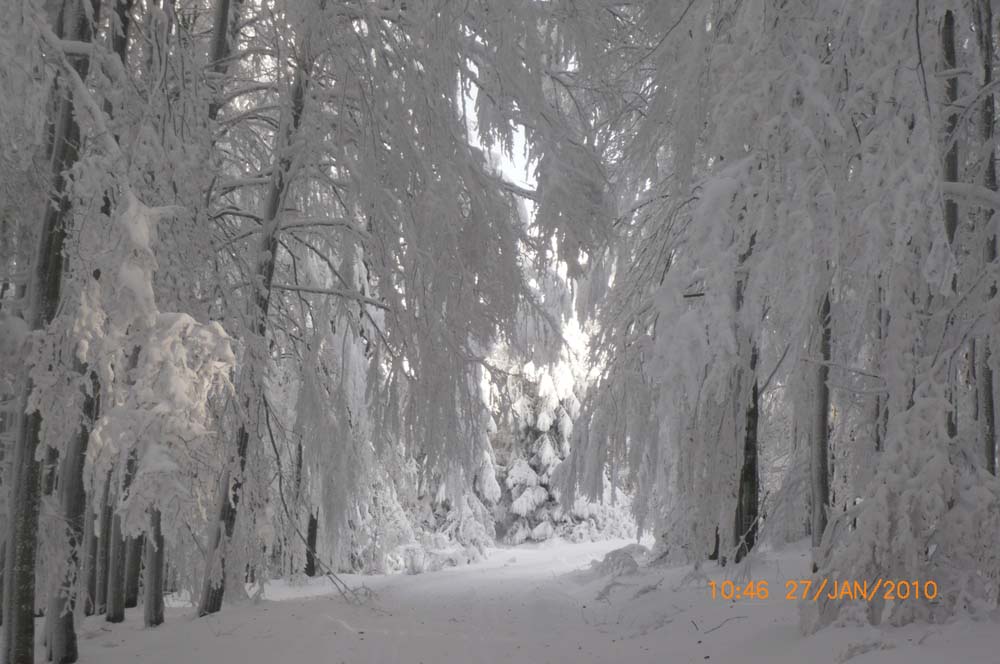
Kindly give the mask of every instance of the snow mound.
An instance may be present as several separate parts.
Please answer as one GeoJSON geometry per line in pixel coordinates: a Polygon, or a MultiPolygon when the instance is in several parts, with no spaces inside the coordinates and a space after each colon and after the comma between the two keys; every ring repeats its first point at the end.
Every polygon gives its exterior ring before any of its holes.
{"type": "Polygon", "coordinates": [[[429,549],[420,544],[412,544],[399,547],[397,551],[403,560],[403,568],[407,574],[415,575],[427,572],[436,572],[446,568],[463,566],[478,562],[483,559],[482,555],[475,547],[455,545],[451,547],[438,549],[429,549]]]}
{"type": "Polygon", "coordinates": [[[607,553],[601,561],[593,563],[598,575],[616,577],[637,574],[639,570],[639,559],[644,559],[648,554],[647,548],[637,544],[632,544],[607,553]]]}

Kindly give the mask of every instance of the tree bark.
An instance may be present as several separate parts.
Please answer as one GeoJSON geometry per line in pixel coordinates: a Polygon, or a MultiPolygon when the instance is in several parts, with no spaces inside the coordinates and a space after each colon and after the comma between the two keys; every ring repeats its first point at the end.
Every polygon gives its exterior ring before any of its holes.
{"type": "Polygon", "coordinates": [[[67,556],[63,573],[65,587],[54,588],[49,604],[50,615],[46,616],[52,627],[51,636],[52,661],[61,664],[76,662],[78,658],[77,640],[75,630],[75,606],[81,586],[81,557],[85,543],[84,535],[87,500],[83,476],[91,427],[97,413],[97,378],[91,373],[91,391],[84,398],[84,420],[78,434],[67,449],[62,463],[59,487],[61,507],[67,526],[67,556]]]}
{"type": "Polygon", "coordinates": [[[316,575],[317,568],[316,561],[316,549],[318,534],[318,520],[316,514],[310,510],[307,532],[307,543],[305,569],[304,571],[307,576],[312,577],[316,575]]]}
{"type": "MultiPolygon", "coordinates": [[[[13,450],[10,497],[11,519],[7,535],[7,564],[5,568],[4,625],[6,664],[34,664],[35,560],[37,545],[39,498],[39,465],[35,458],[35,451],[40,442],[41,415],[38,411],[20,417],[13,450]]],[[[64,172],[77,161],[80,130],[75,118],[73,96],[66,96],[58,102],[52,133],[50,164],[50,193],[53,199],[46,207],[39,232],[38,249],[34,263],[26,317],[32,330],[45,329],[55,317],[61,297],[64,246],[71,203],[65,193],[64,172]]],[[[71,41],[89,42],[92,38],[91,21],[80,2],[62,2],[57,15],[49,17],[58,36],[71,41]]],[[[18,412],[25,413],[33,386],[30,376],[24,376],[18,412]]],[[[85,79],[90,60],[85,56],[73,56],[73,67],[85,79]]]]}
{"type": "Polygon", "coordinates": [[[138,596],[144,544],[144,535],[127,538],[126,550],[124,604],[125,608],[133,608],[138,606],[138,596]]]}
{"type": "MultiPolygon", "coordinates": [[[[223,532],[228,532],[230,536],[235,522],[235,512],[230,516],[229,493],[230,474],[227,468],[220,479],[220,514],[218,522],[210,526],[209,545],[206,557],[202,596],[199,603],[199,615],[216,612],[221,608],[224,580],[224,552],[220,551],[223,532]],[[213,580],[215,562],[221,567],[219,577],[222,581],[217,590],[213,580]]],[[[230,40],[233,32],[230,22],[235,20],[237,12],[231,11],[231,0],[216,0],[210,60],[213,64],[213,71],[217,74],[224,74],[227,68],[227,62],[231,52],[230,40]]],[[[244,442],[245,431],[242,427],[238,435],[237,452],[243,462],[245,458],[246,441],[244,442]]],[[[209,107],[208,116],[210,121],[215,121],[220,109],[219,103],[213,99],[209,107]]]]}
{"type": "Polygon", "coordinates": [[[824,292],[818,319],[820,362],[817,367],[814,399],[815,411],[813,417],[813,428],[810,455],[811,503],[811,532],[812,546],[816,548],[820,545],[827,523],[830,500],[829,491],[829,414],[830,398],[828,382],[831,350],[830,300],[828,292],[824,292]]]}
{"type": "MultiPolygon", "coordinates": [[[[979,340],[976,356],[977,404],[979,427],[985,461],[985,468],[993,475],[997,475],[997,460],[995,381],[994,371],[990,365],[990,337],[986,336],[979,340]]],[[[993,60],[994,56],[992,14],[991,0],[978,0],[976,4],[979,43],[983,64],[983,88],[989,86],[993,79],[993,60]]],[[[995,150],[993,146],[995,117],[995,96],[991,93],[985,96],[981,113],[981,135],[984,144],[989,146],[984,185],[994,192],[998,190],[995,150]]],[[[997,235],[991,230],[993,210],[988,208],[984,211],[983,228],[985,239],[984,261],[988,267],[997,260],[997,235]]],[[[994,281],[989,287],[987,301],[992,300],[996,296],[997,288],[994,281]]]]}
{"type": "MultiPolygon", "coordinates": [[[[954,14],[950,10],[945,12],[941,33],[945,70],[956,70],[955,23],[954,14]]],[[[947,239],[950,246],[954,247],[955,237],[958,225],[958,205],[953,199],[949,198],[945,200],[944,222],[947,239]]],[[[957,182],[959,171],[958,141],[954,139],[945,155],[944,164],[944,182],[957,182]]],[[[951,404],[947,419],[947,429],[949,437],[955,437],[957,433],[957,420],[954,387],[954,377],[950,375],[948,393],[951,404]]],[[[958,75],[947,78],[946,93],[949,104],[954,108],[958,98],[958,75]]],[[[952,137],[956,135],[958,120],[956,112],[950,112],[947,121],[947,136],[952,137]]],[[[952,285],[952,291],[957,290],[957,277],[954,277],[952,285]]]]}
{"type": "MultiPolygon", "coordinates": [[[[6,536],[0,544],[0,598],[4,598],[4,590],[5,586],[7,555],[7,540],[6,536]]],[[[5,613],[6,599],[0,599],[0,627],[3,627],[3,614],[5,613]]],[[[0,651],[0,661],[2,661],[6,651],[0,651]]],[[[6,632],[3,638],[7,638],[6,632]]],[[[5,528],[6,531],[6,523],[5,528]]]]}
{"type": "MultiPolygon", "coordinates": [[[[221,609],[224,594],[226,575],[226,547],[234,532],[237,513],[236,508],[240,499],[241,482],[239,478],[233,480],[230,489],[230,473],[224,472],[223,476],[220,515],[211,535],[202,594],[198,614],[202,616],[217,612],[221,609]],[[219,564],[219,575],[215,577],[213,563],[219,564]]],[[[238,433],[237,453],[240,466],[239,471],[241,475],[245,467],[249,436],[244,424],[240,426],[238,433]]]]}
{"type": "MultiPolygon", "coordinates": [[[[216,0],[210,58],[213,73],[221,75],[226,73],[232,51],[232,42],[237,38],[237,25],[243,0],[216,0]]],[[[215,121],[221,108],[219,102],[213,99],[209,106],[208,115],[210,121],[215,121]]]]}
{"type": "Polygon", "coordinates": [[[111,534],[109,546],[108,579],[106,613],[106,621],[112,623],[118,623],[124,621],[125,599],[124,595],[125,575],[125,541],[122,535],[121,518],[117,513],[112,516],[111,534]]]}
{"type": "MultiPolygon", "coordinates": [[[[877,278],[876,325],[877,344],[875,365],[872,370],[878,374],[881,370],[880,364],[884,349],[886,331],[888,327],[887,314],[883,305],[883,289],[882,284],[883,276],[880,272],[877,278]]],[[[883,396],[880,391],[875,397],[875,401],[873,421],[874,445],[876,452],[881,452],[884,442],[887,420],[887,400],[883,400],[883,396]]]]}
{"type": "Polygon", "coordinates": [[[107,590],[108,586],[111,530],[111,524],[113,517],[110,488],[113,474],[109,472],[106,478],[103,491],[100,516],[100,529],[97,539],[97,554],[95,560],[95,580],[96,584],[95,601],[95,613],[100,614],[105,613],[107,608],[107,590]]]}
{"type": "MultiPolygon", "coordinates": [[[[307,525],[305,563],[303,571],[306,576],[312,577],[316,575],[317,566],[316,549],[318,534],[318,519],[310,504],[307,525]]],[[[296,446],[295,469],[295,496],[294,503],[296,510],[303,503],[302,496],[303,472],[303,448],[300,440],[296,446]]],[[[297,561],[292,560],[292,573],[298,572],[297,561]]],[[[290,552],[294,551],[294,547],[288,547],[290,552]]]]}
{"type": "Polygon", "coordinates": [[[735,541],[736,547],[735,562],[739,563],[749,552],[755,544],[758,525],[759,503],[758,431],[759,409],[759,387],[756,375],[756,367],[758,359],[758,349],[754,345],[751,350],[750,372],[753,377],[751,392],[751,398],[746,411],[746,428],[744,436],[743,462],[741,470],[735,523],[735,541]]]}
{"type": "MultiPolygon", "coordinates": [[[[258,286],[253,298],[254,316],[254,331],[262,344],[266,336],[268,312],[280,230],[280,213],[292,179],[293,157],[288,148],[293,142],[301,121],[308,82],[308,56],[303,56],[303,63],[296,70],[291,92],[290,118],[283,124],[283,130],[275,137],[274,164],[263,217],[262,243],[255,272],[258,286]]],[[[231,478],[228,470],[224,472],[222,486],[230,488],[220,499],[219,519],[213,524],[206,564],[205,578],[198,614],[202,616],[220,611],[222,605],[226,578],[226,548],[233,534],[242,490],[242,476],[245,471],[250,438],[247,422],[242,422],[236,436],[236,449],[238,462],[237,477],[231,478]],[[218,564],[218,575],[214,572],[218,564]]],[[[254,363],[260,360],[250,357],[249,362],[249,384],[243,388],[247,390],[244,404],[248,415],[256,410],[250,395],[259,395],[261,386],[254,363]]]]}
{"type": "MultiPolygon", "coordinates": [[[[125,614],[126,570],[126,549],[127,543],[122,528],[121,517],[118,510],[114,510],[111,529],[108,582],[106,618],[107,622],[116,623],[124,621],[125,614]]],[[[133,451],[129,456],[126,462],[125,472],[122,483],[123,500],[127,498],[136,464],[136,459],[133,451]]]]}
{"type": "Polygon", "coordinates": [[[96,519],[91,509],[86,508],[85,539],[87,546],[87,552],[85,561],[86,595],[82,608],[83,615],[88,616],[94,614],[96,609],[97,562],[98,540],[96,529],[96,519]]]}
{"type": "MultiPolygon", "coordinates": [[[[751,350],[747,370],[752,382],[750,397],[743,419],[745,427],[743,433],[743,460],[738,480],[737,502],[734,516],[733,539],[735,550],[734,561],[738,564],[752,548],[755,543],[759,505],[759,477],[757,448],[759,384],[756,373],[758,358],[758,348],[752,331],[746,342],[751,350]]],[[[745,272],[736,282],[735,309],[737,321],[743,308],[745,291],[749,277],[749,272],[745,272]]],[[[746,251],[738,255],[739,271],[747,270],[745,266],[752,255],[756,241],[756,231],[750,235],[746,251]]],[[[742,367],[737,372],[737,394],[743,394],[742,367]]],[[[717,555],[724,561],[725,557],[720,551],[717,555]]]]}
{"type": "Polygon", "coordinates": [[[161,516],[159,510],[153,509],[150,514],[151,527],[147,538],[145,548],[144,603],[144,623],[146,627],[156,627],[164,622],[164,564],[165,560],[164,541],[161,529],[161,516]]]}

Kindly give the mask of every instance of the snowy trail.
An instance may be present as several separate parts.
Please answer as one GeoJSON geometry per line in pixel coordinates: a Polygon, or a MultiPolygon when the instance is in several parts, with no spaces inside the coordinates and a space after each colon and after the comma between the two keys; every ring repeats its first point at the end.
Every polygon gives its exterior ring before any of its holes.
{"type": "MultiPolygon", "coordinates": [[[[809,639],[798,634],[795,603],[779,598],[738,602],[711,600],[704,584],[682,585],[687,569],[645,570],[641,575],[619,577],[605,600],[596,599],[612,580],[581,569],[624,542],[566,545],[497,550],[485,563],[415,576],[351,577],[376,591],[376,600],[363,607],[349,606],[322,581],[305,587],[271,586],[269,602],[227,608],[219,615],[193,620],[190,609],[172,609],[163,628],[142,630],[140,614],[133,610],[124,625],[110,626],[94,618],[85,625],[81,640],[82,662],[108,664],[266,664],[403,662],[416,664],[605,662],[821,664],[849,661],[853,664],[937,664],[944,662],[995,664],[994,624],[961,623],[946,627],[915,626],[885,633],[863,628],[829,629],[809,639]]],[[[757,572],[776,588],[802,571],[808,559],[801,549],[792,548],[761,563],[757,572]]],[[[722,580],[721,570],[709,570],[710,577],[722,580]]]]}

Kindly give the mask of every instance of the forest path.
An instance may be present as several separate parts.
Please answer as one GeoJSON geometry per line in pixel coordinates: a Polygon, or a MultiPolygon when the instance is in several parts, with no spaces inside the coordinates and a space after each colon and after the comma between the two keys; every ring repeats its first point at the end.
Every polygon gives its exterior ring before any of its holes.
{"type": "MultiPolygon", "coordinates": [[[[799,635],[796,603],[784,599],[784,580],[806,573],[808,551],[800,545],[755,562],[754,577],[770,581],[771,598],[739,601],[712,600],[704,581],[683,583],[690,568],[652,569],[614,579],[598,576],[589,565],[626,541],[579,544],[559,543],[495,550],[484,563],[418,575],[346,577],[354,585],[364,582],[375,594],[364,606],[350,606],[321,578],[306,586],[270,585],[267,602],[227,607],[219,614],[195,620],[189,607],[169,609],[165,626],[150,630],[141,628],[141,611],[130,610],[125,625],[110,626],[99,619],[89,619],[81,631],[81,664],[356,664],[379,663],[468,664],[510,662],[529,664],[594,662],[680,664],[822,664],[849,661],[853,664],[996,663],[994,624],[961,623],[945,627],[914,626],[886,633],[869,628],[827,629],[808,639],[799,635]],[[962,657],[940,657],[960,644],[962,657]]],[[[711,564],[705,569],[713,580],[724,580],[724,571],[711,564]]]]}
{"type": "MultiPolygon", "coordinates": [[[[456,662],[559,662],[564,660],[567,643],[590,633],[575,592],[580,586],[564,575],[585,566],[628,542],[612,541],[574,545],[558,544],[493,550],[483,563],[417,575],[345,576],[350,585],[364,584],[374,592],[374,598],[363,606],[349,606],[324,579],[313,579],[308,586],[290,586],[278,581],[266,593],[271,600],[256,605],[228,606],[218,615],[193,620],[190,608],[168,609],[167,624],[154,630],[141,629],[141,612],[132,609],[124,626],[113,626],[91,618],[81,632],[81,662],[163,664],[231,664],[405,662],[433,664],[456,662]]],[[[607,661],[603,655],[592,661],[607,661]]]]}

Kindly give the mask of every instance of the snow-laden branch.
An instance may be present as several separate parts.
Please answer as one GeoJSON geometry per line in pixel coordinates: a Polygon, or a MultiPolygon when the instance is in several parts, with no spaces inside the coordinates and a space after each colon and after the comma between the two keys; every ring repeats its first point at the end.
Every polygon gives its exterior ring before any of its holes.
{"type": "MultiPolygon", "coordinates": [[[[331,217],[325,218],[304,218],[282,223],[278,229],[279,232],[289,231],[298,229],[321,228],[339,228],[350,232],[364,239],[370,239],[369,233],[346,219],[331,217]]],[[[263,227],[258,227],[243,232],[225,241],[227,245],[260,233],[263,227]]],[[[251,218],[260,223],[264,222],[258,215],[253,215],[232,209],[228,209],[213,215],[217,217],[232,214],[251,218]]]]}
{"type": "Polygon", "coordinates": [[[349,299],[380,308],[388,311],[389,309],[386,304],[376,299],[365,296],[355,291],[345,289],[331,288],[322,288],[296,285],[286,284],[272,284],[272,289],[288,291],[306,292],[315,294],[332,295],[349,299]]]}
{"type": "Polygon", "coordinates": [[[959,182],[941,182],[941,190],[945,197],[960,203],[964,203],[989,208],[1000,211],[1000,194],[982,185],[959,182]]]}
{"type": "Polygon", "coordinates": [[[509,193],[538,202],[539,200],[538,194],[536,190],[527,189],[509,181],[500,179],[500,183],[502,188],[509,193]]]}
{"type": "Polygon", "coordinates": [[[298,228],[335,227],[347,230],[365,239],[370,239],[370,234],[349,220],[340,218],[328,217],[324,218],[304,218],[287,222],[281,224],[280,231],[294,230],[298,228]]]}
{"type": "Polygon", "coordinates": [[[75,67],[67,59],[67,51],[63,49],[64,44],[68,43],[56,36],[49,25],[45,22],[35,22],[42,38],[57,54],[59,62],[72,86],[74,102],[85,108],[90,120],[94,125],[94,138],[99,141],[103,149],[112,157],[112,161],[118,169],[123,168],[125,162],[120,148],[112,133],[107,126],[103,112],[98,106],[75,67]]]}

